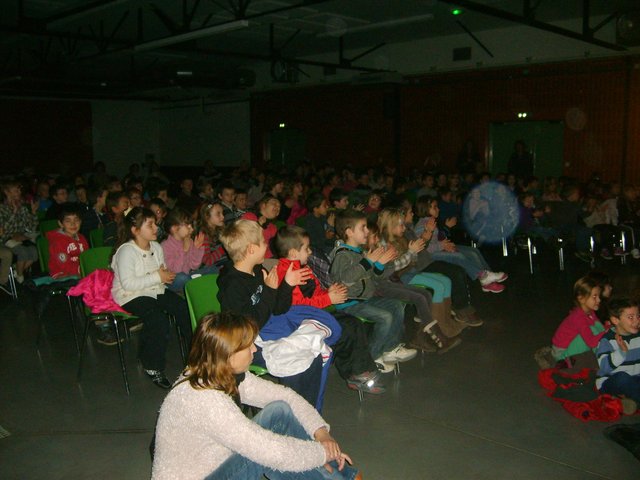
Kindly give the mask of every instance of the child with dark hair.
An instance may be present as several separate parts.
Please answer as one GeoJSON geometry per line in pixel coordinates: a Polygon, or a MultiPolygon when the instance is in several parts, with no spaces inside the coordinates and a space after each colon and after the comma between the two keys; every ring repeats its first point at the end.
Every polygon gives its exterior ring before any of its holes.
{"type": "Polygon", "coordinates": [[[321,253],[327,255],[333,248],[335,240],[335,228],[334,230],[335,215],[333,212],[328,215],[328,203],[321,193],[317,192],[309,195],[306,205],[309,213],[306,217],[305,225],[305,229],[308,233],[311,240],[311,246],[313,250],[321,253]]]}
{"type": "Polygon", "coordinates": [[[262,229],[265,242],[267,246],[267,250],[265,254],[265,258],[271,258],[273,255],[270,246],[271,239],[277,234],[277,226],[273,223],[277,218],[280,211],[280,202],[277,198],[270,194],[266,194],[258,203],[257,208],[257,213],[247,212],[240,218],[249,220],[256,221],[262,229]]]}
{"type": "Polygon", "coordinates": [[[157,241],[160,242],[164,241],[167,237],[167,233],[165,227],[164,220],[168,213],[168,208],[166,203],[162,199],[158,197],[153,197],[149,202],[149,209],[154,213],[156,220],[156,224],[158,228],[157,233],[157,241]]]}
{"type": "Polygon", "coordinates": [[[178,293],[183,293],[185,283],[191,279],[193,274],[209,273],[199,271],[204,253],[204,235],[202,231],[192,239],[192,235],[194,230],[190,214],[178,206],[169,212],[165,220],[168,236],[161,244],[168,269],[176,274],[173,282],[168,285],[169,289],[178,293]]]}
{"type": "Polygon", "coordinates": [[[218,192],[217,196],[223,208],[223,211],[225,224],[235,221],[239,216],[234,206],[235,188],[230,182],[223,182],[218,185],[218,192]]]}
{"type": "Polygon", "coordinates": [[[133,186],[129,186],[125,192],[129,200],[129,204],[131,208],[143,206],[142,191],[137,188],[133,186]]]}
{"type": "Polygon", "coordinates": [[[596,386],[602,393],[626,397],[623,401],[623,406],[627,414],[635,413],[640,402],[640,315],[637,303],[628,299],[612,300],[610,307],[610,321],[613,327],[603,335],[597,347],[596,352],[599,368],[596,381],[596,386]]]}
{"type": "Polygon", "coordinates": [[[236,211],[238,218],[247,213],[248,209],[248,194],[247,190],[240,188],[236,188],[235,192],[235,196],[234,200],[233,205],[236,211]]]}
{"type": "Polygon", "coordinates": [[[189,350],[192,332],[189,314],[186,302],[174,292],[166,289],[166,284],[172,283],[175,278],[175,273],[167,269],[162,248],[156,241],[157,228],[153,212],[146,208],[135,207],[122,219],[122,225],[111,263],[114,274],[112,293],[114,301],[126,311],[138,317],[144,323],[140,335],[138,356],[143,368],[154,384],[164,389],[171,389],[171,382],[165,377],[166,351],[171,325],[168,315],[173,315],[189,350]]]}
{"type": "Polygon", "coordinates": [[[49,262],[48,267],[50,276],[54,278],[77,276],[80,274],[80,265],[79,258],[81,253],[90,248],[86,239],[80,232],[81,220],[78,209],[74,204],[66,203],[61,206],[58,222],[60,229],[50,231],[45,234],[49,243],[49,262]]]}
{"type": "Polygon", "coordinates": [[[104,225],[103,240],[105,246],[114,246],[117,240],[118,227],[125,215],[125,214],[130,208],[128,196],[123,191],[116,191],[108,193],[106,200],[106,208],[109,219],[104,225]]]}
{"type": "Polygon", "coordinates": [[[62,205],[68,202],[68,191],[65,185],[60,184],[56,184],[50,188],[51,196],[52,200],[53,200],[52,204],[46,212],[45,219],[50,220],[58,219],[60,212],[62,209],[62,205]]]}
{"type": "Polygon", "coordinates": [[[92,230],[99,228],[103,228],[105,223],[107,222],[107,217],[104,211],[106,206],[107,190],[103,187],[96,187],[89,190],[87,194],[87,198],[90,208],[82,213],[81,221],[82,220],[80,232],[86,237],[88,238],[92,230]]]}

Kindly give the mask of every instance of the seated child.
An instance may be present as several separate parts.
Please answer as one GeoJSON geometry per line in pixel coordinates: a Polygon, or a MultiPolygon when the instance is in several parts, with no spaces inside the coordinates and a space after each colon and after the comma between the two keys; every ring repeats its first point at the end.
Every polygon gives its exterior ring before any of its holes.
{"type": "Polygon", "coordinates": [[[552,354],[556,361],[568,360],[568,366],[574,369],[589,368],[597,368],[597,364],[594,351],[605,332],[604,326],[600,323],[595,312],[599,309],[601,289],[593,278],[586,276],[577,280],[574,286],[574,300],[576,305],[562,322],[556,331],[552,339],[552,354]]]}
{"type": "Polygon", "coordinates": [[[129,200],[126,194],[120,190],[108,193],[106,201],[106,208],[109,219],[105,224],[103,233],[104,239],[104,246],[114,246],[116,242],[118,234],[118,224],[122,223],[125,213],[130,207],[129,200]]]}
{"type": "Polygon", "coordinates": [[[236,210],[238,218],[247,213],[248,209],[248,195],[246,190],[242,189],[235,189],[235,196],[233,204],[236,210]]]}
{"type": "Polygon", "coordinates": [[[204,233],[200,233],[192,240],[193,228],[190,216],[186,211],[179,207],[175,207],[167,216],[165,221],[169,236],[161,244],[168,269],[176,274],[174,280],[168,285],[169,289],[177,293],[183,293],[185,283],[190,280],[193,274],[212,273],[197,270],[201,266],[204,253],[204,233]]]}
{"type": "MultiPolygon", "coordinates": [[[[376,366],[368,350],[365,327],[361,321],[350,315],[338,311],[335,317],[342,327],[342,335],[340,339],[333,347],[336,367],[341,375],[347,382],[347,386],[352,389],[374,394],[384,393],[384,388],[376,383],[378,376],[376,366]]],[[[311,251],[309,235],[302,228],[295,226],[287,226],[281,228],[275,238],[274,243],[276,254],[280,257],[277,268],[279,280],[281,283],[291,263],[296,270],[305,267],[311,251]]],[[[294,287],[292,305],[307,305],[324,308],[334,304],[345,303],[347,292],[346,286],[337,283],[332,285],[326,290],[311,271],[311,278],[306,284],[294,287]]]]}
{"type": "Polygon", "coordinates": [[[223,208],[224,218],[225,224],[235,221],[239,216],[234,204],[235,193],[235,189],[233,185],[229,182],[222,182],[218,187],[218,198],[223,208]]]}
{"type": "Polygon", "coordinates": [[[552,237],[557,237],[559,232],[552,228],[540,224],[546,213],[550,212],[550,206],[545,209],[536,208],[534,202],[535,198],[532,192],[524,192],[519,197],[519,222],[518,227],[519,231],[528,235],[540,237],[547,242],[552,237]]]}
{"type": "Polygon", "coordinates": [[[160,242],[164,241],[167,237],[167,233],[165,229],[164,220],[168,213],[168,208],[166,203],[160,197],[155,197],[150,200],[149,204],[149,208],[154,214],[156,219],[157,231],[157,241],[160,242]]]}
{"type": "Polygon", "coordinates": [[[203,241],[204,254],[202,260],[203,265],[210,268],[211,273],[216,273],[220,271],[228,261],[227,253],[219,239],[219,235],[224,227],[224,217],[222,205],[218,202],[207,204],[203,204],[199,210],[198,223],[199,233],[204,233],[204,243],[203,241]]]}
{"type": "MultiPolygon", "coordinates": [[[[264,260],[267,247],[261,227],[254,221],[241,219],[226,226],[220,234],[220,239],[233,263],[222,270],[218,279],[218,298],[222,312],[230,312],[253,317],[260,330],[266,325],[272,315],[286,314],[291,307],[293,287],[304,284],[312,277],[308,268],[293,270],[293,265],[287,270],[283,281],[279,284],[277,270],[274,266],[268,273],[261,265],[264,260]]],[[[292,376],[280,378],[282,384],[287,385],[313,404],[319,399],[322,370],[322,356],[318,355],[306,371],[292,376]]],[[[254,363],[265,365],[261,350],[254,356],[254,363]]]]}
{"type": "Polygon", "coordinates": [[[335,218],[335,214],[331,213],[328,217],[328,203],[321,193],[316,192],[309,195],[307,202],[307,208],[309,213],[306,217],[305,230],[308,232],[314,252],[320,252],[325,255],[328,255],[334,247],[335,239],[335,231],[334,226],[335,218]]]}
{"type": "Polygon", "coordinates": [[[265,254],[265,258],[272,258],[273,256],[270,247],[271,239],[277,234],[277,227],[273,222],[277,219],[280,211],[280,202],[277,198],[270,194],[266,194],[258,203],[257,209],[257,213],[248,212],[242,215],[241,219],[256,221],[262,229],[265,243],[267,249],[265,254]]]}
{"type": "Polygon", "coordinates": [[[626,299],[620,299],[611,301],[610,310],[610,321],[613,327],[603,335],[597,347],[596,352],[599,368],[596,381],[596,386],[602,393],[626,397],[635,403],[629,411],[636,411],[640,401],[640,317],[637,303],[626,299]]]}
{"type": "MultiPolygon", "coordinates": [[[[503,272],[493,272],[479,250],[470,246],[458,245],[446,239],[440,239],[438,227],[434,227],[433,236],[427,248],[433,259],[455,264],[464,268],[470,279],[479,281],[484,292],[500,293],[506,288],[502,284],[509,276],[503,272]]],[[[420,218],[415,228],[415,233],[420,236],[430,218],[438,219],[439,213],[438,201],[429,197],[421,197],[416,201],[417,214],[420,218]]]]}
{"type": "Polygon", "coordinates": [[[49,243],[49,275],[54,278],[60,278],[80,275],[80,266],[79,257],[81,253],[90,248],[86,239],[80,232],[81,220],[80,215],[77,209],[73,204],[68,203],[63,205],[60,211],[58,222],[60,229],[47,232],[46,236],[49,243]]]}
{"type": "Polygon", "coordinates": [[[336,215],[336,233],[339,240],[330,255],[330,277],[332,282],[346,284],[348,301],[336,307],[358,317],[363,317],[375,324],[369,347],[371,355],[382,371],[392,371],[395,363],[411,360],[417,355],[417,350],[405,348],[401,342],[404,324],[404,307],[399,300],[374,295],[378,281],[384,277],[384,265],[395,257],[395,250],[390,249],[385,251],[381,248],[364,253],[363,248],[367,243],[368,230],[365,213],[353,210],[345,210],[336,215]]]}
{"type": "Polygon", "coordinates": [[[81,232],[85,237],[85,238],[89,236],[91,231],[98,228],[103,228],[106,218],[104,211],[106,205],[107,191],[104,187],[97,187],[89,191],[87,195],[90,207],[89,209],[81,212],[81,232]]]}

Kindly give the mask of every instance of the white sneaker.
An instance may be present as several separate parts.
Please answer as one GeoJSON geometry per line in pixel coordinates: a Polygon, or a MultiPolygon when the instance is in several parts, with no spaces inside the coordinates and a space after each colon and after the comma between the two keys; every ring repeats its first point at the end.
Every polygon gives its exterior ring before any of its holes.
{"type": "Polygon", "coordinates": [[[631,250],[631,254],[634,259],[640,259],[640,250],[639,250],[636,248],[635,248],[631,250]]]}
{"type": "Polygon", "coordinates": [[[384,353],[383,355],[376,359],[374,361],[378,370],[379,371],[383,373],[389,373],[395,370],[395,363],[391,363],[391,364],[385,362],[383,359],[384,353]]]}
{"type": "Polygon", "coordinates": [[[484,273],[484,275],[479,278],[481,285],[487,285],[493,283],[500,283],[504,281],[508,278],[507,274],[503,272],[494,272],[486,270],[484,273]]]}
{"type": "Polygon", "coordinates": [[[417,354],[417,350],[405,348],[403,343],[401,343],[391,351],[383,353],[382,357],[381,357],[384,363],[395,363],[408,361],[414,358],[417,354]]]}

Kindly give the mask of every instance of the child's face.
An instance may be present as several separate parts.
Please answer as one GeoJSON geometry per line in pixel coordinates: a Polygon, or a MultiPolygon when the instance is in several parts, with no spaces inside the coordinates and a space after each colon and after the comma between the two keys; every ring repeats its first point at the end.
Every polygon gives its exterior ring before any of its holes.
{"type": "Polygon", "coordinates": [[[53,195],[53,199],[54,199],[56,203],[60,204],[64,203],[68,201],[68,193],[66,189],[60,189],[53,195]]]}
{"type": "Polygon", "coordinates": [[[49,197],[49,192],[50,188],[48,183],[40,183],[39,185],[38,183],[37,193],[39,197],[45,199],[49,197]]]}
{"type": "Polygon", "coordinates": [[[413,222],[414,217],[414,213],[412,209],[410,208],[409,208],[405,210],[404,221],[405,225],[408,224],[412,224],[413,222]]]}
{"type": "Polygon", "coordinates": [[[167,203],[168,205],[169,199],[167,190],[160,190],[158,193],[157,197],[164,201],[166,205],[167,203]]]}
{"type": "Polygon", "coordinates": [[[436,201],[432,201],[429,207],[429,216],[431,216],[435,218],[438,218],[439,214],[439,207],[437,202],[436,201]]]}
{"type": "Polygon", "coordinates": [[[190,179],[184,179],[181,183],[181,188],[185,193],[189,194],[192,192],[193,188],[193,181],[190,179]]]}
{"type": "Polygon", "coordinates": [[[273,219],[277,218],[280,212],[280,202],[276,199],[271,198],[266,204],[261,205],[261,214],[267,219],[273,219]]]}
{"type": "Polygon", "coordinates": [[[115,207],[112,208],[112,210],[115,215],[119,215],[121,214],[128,209],[129,209],[130,205],[128,197],[124,196],[118,200],[118,202],[115,207]]]}
{"type": "Polygon", "coordinates": [[[234,203],[235,207],[240,210],[247,210],[247,194],[245,193],[239,193],[235,195],[234,203]]]}
{"type": "Polygon", "coordinates": [[[214,191],[212,185],[207,183],[204,187],[202,191],[203,195],[208,198],[212,197],[214,193],[214,191]]]}
{"type": "Polygon", "coordinates": [[[601,298],[609,298],[611,295],[612,289],[612,285],[608,284],[605,284],[602,290],[601,294],[601,298]]]}
{"type": "Polygon", "coordinates": [[[600,303],[600,295],[601,291],[600,287],[594,287],[588,296],[578,297],[578,301],[582,309],[586,312],[593,311],[597,311],[599,307],[600,303]]]}
{"type": "Polygon", "coordinates": [[[81,226],[81,219],[76,215],[66,215],[62,222],[58,222],[60,227],[65,235],[72,237],[75,237],[79,231],[81,226]]]}
{"type": "Polygon", "coordinates": [[[142,198],[140,193],[137,192],[133,193],[129,196],[129,205],[132,207],[138,207],[142,205],[142,198]]]}
{"type": "Polygon", "coordinates": [[[377,195],[373,195],[369,198],[368,202],[368,206],[372,209],[377,210],[380,208],[381,202],[381,197],[377,195]]]}
{"type": "Polygon", "coordinates": [[[367,247],[370,251],[371,250],[375,249],[379,243],[379,237],[377,233],[372,232],[368,231],[367,238],[367,247]]]}
{"type": "Polygon", "coordinates": [[[528,196],[524,198],[523,205],[526,208],[533,208],[534,203],[534,199],[532,196],[528,196]]]}
{"type": "Polygon", "coordinates": [[[226,204],[230,205],[233,203],[235,194],[235,190],[233,189],[224,188],[220,194],[219,195],[220,200],[226,204]]]}
{"type": "Polygon", "coordinates": [[[193,226],[191,222],[187,221],[175,226],[171,227],[171,234],[178,240],[182,241],[191,236],[193,232],[193,226]]]}
{"type": "Polygon", "coordinates": [[[224,217],[222,205],[216,204],[209,210],[207,217],[207,224],[212,227],[224,227],[224,217]]]}
{"type": "Polygon", "coordinates": [[[612,316],[610,319],[616,329],[616,333],[623,335],[628,335],[637,334],[640,330],[640,317],[638,307],[631,307],[623,310],[618,318],[612,316]]]}
{"type": "Polygon", "coordinates": [[[347,243],[356,246],[363,245],[367,244],[367,240],[368,230],[366,223],[366,219],[362,219],[357,221],[353,228],[346,228],[347,243]]]}
{"type": "Polygon", "coordinates": [[[159,205],[151,203],[149,207],[154,214],[156,219],[156,222],[161,223],[165,215],[165,212],[161,209],[159,205]]]}
{"type": "Polygon", "coordinates": [[[78,202],[86,204],[87,202],[87,193],[86,189],[82,188],[76,190],[76,197],[78,201],[78,202]]]}
{"type": "Polygon", "coordinates": [[[442,200],[447,203],[451,203],[453,199],[453,195],[452,192],[448,192],[441,195],[442,200]]]}
{"type": "Polygon", "coordinates": [[[107,190],[104,190],[100,196],[96,198],[96,206],[100,208],[100,209],[104,208],[105,205],[108,192],[107,190]]]}
{"type": "Polygon", "coordinates": [[[424,178],[423,183],[425,187],[429,188],[433,188],[435,181],[433,176],[428,176],[424,178]]]}
{"type": "Polygon", "coordinates": [[[136,240],[143,240],[149,242],[157,240],[157,226],[154,218],[149,217],[145,219],[141,227],[140,228],[132,227],[132,232],[136,240]]]}
{"type": "Polygon", "coordinates": [[[338,201],[334,201],[334,205],[336,209],[344,209],[348,208],[349,204],[349,200],[347,196],[345,196],[338,201]]]}
{"type": "Polygon", "coordinates": [[[327,215],[328,207],[328,202],[324,199],[321,204],[317,207],[313,209],[315,214],[318,216],[325,216],[327,215]]]}
{"type": "Polygon", "coordinates": [[[301,265],[306,265],[308,261],[308,257],[310,256],[311,252],[310,243],[310,239],[307,237],[303,237],[301,246],[299,250],[293,249],[289,250],[288,259],[291,260],[298,260],[301,265]]]}

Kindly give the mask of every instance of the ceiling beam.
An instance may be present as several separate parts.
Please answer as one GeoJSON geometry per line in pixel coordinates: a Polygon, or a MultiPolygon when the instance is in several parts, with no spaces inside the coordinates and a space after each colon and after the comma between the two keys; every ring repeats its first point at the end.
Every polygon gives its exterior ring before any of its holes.
{"type": "Polygon", "coordinates": [[[551,24],[520,15],[507,11],[491,7],[474,1],[466,0],[439,0],[443,3],[459,6],[468,10],[520,24],[588,43],[601,47],[617,51],[627,51],[625,47],[612,43],[596,39],[589,36],[551,24]]]}
{"type": "Polygon", "coordinates": [[[76,20],[85,16],[90,15],[102,10],[108,9],[123,3],[128,3],[132,0],[96,0],[91,2],[86,2],[82,5],[48,17],[43,20],[43,23],[50,27],[54,27],[61,24],[76,20]]]}

